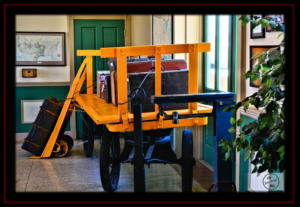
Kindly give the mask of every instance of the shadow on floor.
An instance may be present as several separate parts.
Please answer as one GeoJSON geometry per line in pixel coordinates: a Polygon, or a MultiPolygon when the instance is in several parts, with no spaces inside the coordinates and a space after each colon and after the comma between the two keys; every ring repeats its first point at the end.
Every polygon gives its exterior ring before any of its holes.
{"type": "MultiPolygon", "coordinates": [[[[16,148],[16,191],[19,192],[103,192],[103,190],[100,179],[99,166],[99,158],[100,140],[95,140],[95,147],[93,156],[89,158],[85,157],[82,144],[73,148],[69,156],[64,158],[38,159],[31,159],[29,158],[32,154],[21,149],[21,143],[17,143],[16,148]]],[[[152,164],[151,167],[145,166],[146,180],[146,192],[181,192],[181,184],[180,167],[176,165],[152,164]]],[[[121,171],[118,189],[117,192],[133,192],[133,166],[130,164],[121,164],[121,171]]],[[[194,168],[193,192],[207,192],[208,187],[207,186],[210,181],[208,174],[204,174],[202,177],[207,179],[199,180],[197,174],[205,172],[198,169],[205,169],[197,164],[194,168]],[[203,184],[199,185],[199,181],[203,182],[203,184]]],[[[78,143],[77,139],[74,144],[78,143]]]]}

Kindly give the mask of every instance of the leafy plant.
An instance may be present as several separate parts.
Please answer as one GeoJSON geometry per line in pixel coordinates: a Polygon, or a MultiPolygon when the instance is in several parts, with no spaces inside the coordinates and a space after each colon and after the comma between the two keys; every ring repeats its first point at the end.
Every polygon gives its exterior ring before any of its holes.
{"type": "MultiPolygon", "coordinates": [[[[228,159],[233,151],[238,151],[245,150],[245,155],[244,160],[250,158],[250,162],[255,166],[252,173],[258,172],[259,173],[267,170],[271,173],[279,169],[281,173],[285,168],[285,86],[285,67],[284,38],[279,48],[273,48],[264,53],[252,58],[258,58],[258,63],[254,66],[253,70],[248,71],[245,75],[246,79],[250,78],[250,81],[261,80],[261,86],[258,91],[242,100],[231,107],[223,111],[232,111],[233,116],[230,121],[232,126],[229,130],[232,134],[236,135],[236,127],[241,127],[240,133],[233,137],[230,143],[224,138],[219,143],[225,153],[225,158],[228,159]],[[258,120],[242,125],[244,120],[240,119],[236,120],[236,112],[241,108],[247,111],[250,105],[261,111],[258,120]]],[[[251,20],[248,14],[240,17],[243,26],[247,25],[250,21],[252,29],[260,24],[265,28],[269,25],[273,31],[280,31],[278,38],[284,33],[284,26],[278,23],[270,17],[264,17],[260,19],[255,18],[251,20]]]]}

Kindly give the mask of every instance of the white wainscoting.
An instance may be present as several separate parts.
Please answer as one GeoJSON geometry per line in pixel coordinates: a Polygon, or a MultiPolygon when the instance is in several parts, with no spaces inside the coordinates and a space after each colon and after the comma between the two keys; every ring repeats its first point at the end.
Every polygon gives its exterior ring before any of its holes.
{"type": "Polygon", "coordinates": [[[22,100],[21,106],[22,120],[22,124],[26,124],[33,123],[35,120],[37,116],[41,106],[43,102],[43,100],[22,100]]]}
{"type": "Polygon", "coordinates": [[[59,67],[50,67],[30,66],[19,66],[21,67],[16,67],[16,83],[43,83],[41,84],[50,83],[55,83],[70,82],[70,68],[69,66],[59,67]],[[22,68],[36,68],[37,70],[37,77],[33,78],[23,78],[22,75],[22,68]]]}

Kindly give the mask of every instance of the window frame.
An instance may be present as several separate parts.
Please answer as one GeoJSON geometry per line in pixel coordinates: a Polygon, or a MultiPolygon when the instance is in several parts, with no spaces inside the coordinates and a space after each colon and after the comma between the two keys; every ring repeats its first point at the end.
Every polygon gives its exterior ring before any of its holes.
{"type": "MultiPolygon", "coordinates": [[[[227,91],[232,92],[236,92],[237,78],[236,79],[237,67],[237,35],[238,27],[237,29],[238,21],[237,15],[230,15],[229,22],[230,26],[229,31],[229,45],[232,45],[228,49],[228,82],[227,91]]],[[[215,26],[215,31],[216,35],[215,40],[215,80],[214,89],[208,87],[208,80],[207,76],[208,72],[208,57],[209,53],[204,53],[203,62],[204,73],[203,80],[203,86],[204,92],[221,92],[220,87],[220,30],[220,15],[215,15],[216,19],[215,26]]],[[[209,29],[208,20],[208,15],[204,15],[203,21],[204,33],[203,38],[204,36],[204,42],[208,42],[209,29]]]]}

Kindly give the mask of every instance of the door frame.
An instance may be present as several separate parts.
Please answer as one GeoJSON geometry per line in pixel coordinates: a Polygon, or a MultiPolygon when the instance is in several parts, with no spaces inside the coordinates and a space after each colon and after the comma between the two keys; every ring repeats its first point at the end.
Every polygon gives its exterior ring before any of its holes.
{"type": "MultiPolygon", "coordinates": [[[[69,43],[69,50],[66,51],[70,53],[70,81],[71,79],[70,85],[71,85],[75,77],[75,62],[74,57],[75,53],[74,48],[75,48],[74,41],[74,20],[124,20],[125,23],[124,28],[124,34],[125,46],[127,46],[131,45],[131,32],[130,34],[131,28],[131,16],[129,15],[69,15],[68,22],[69,28],[67,36],[67,40],[69,43]]],[[[72,137],[77,137],[76,130],[76,115],[74,112],[71,117],[71,129],[72,137]]]]}

